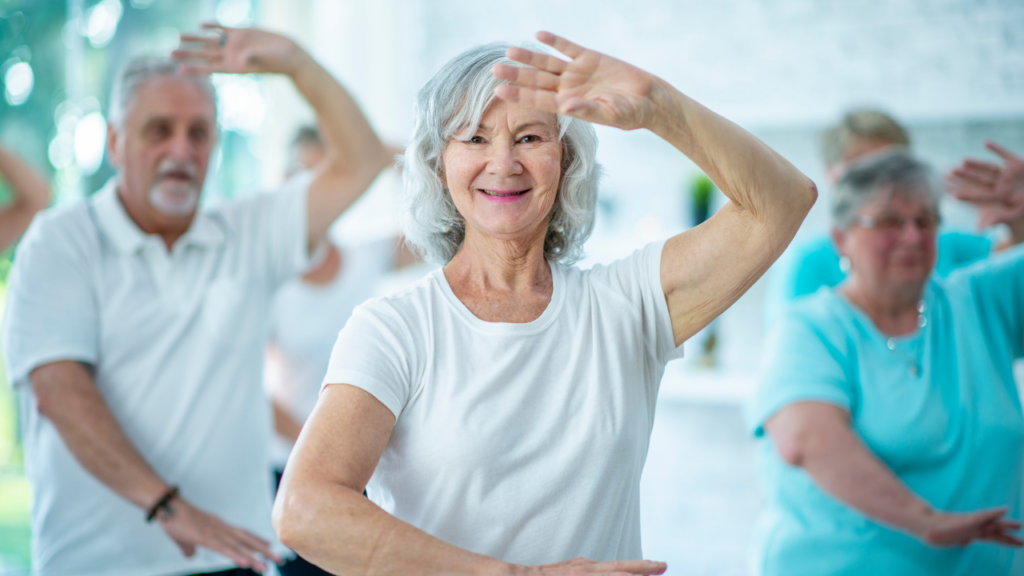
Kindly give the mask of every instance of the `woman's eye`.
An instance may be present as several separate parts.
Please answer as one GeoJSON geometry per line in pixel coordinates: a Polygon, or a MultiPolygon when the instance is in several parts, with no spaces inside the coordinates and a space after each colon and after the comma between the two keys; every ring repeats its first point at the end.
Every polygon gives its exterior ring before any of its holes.
{"type": "Polygon", "coordinates": [[[539,141],[541,139],[537,136],[533,135],[529,135],[524,137],[519,140],[524,143],[535,143],[539,141]]]}
{"type": "Polygon", "coordinates": [[[469,142],[472,143],[478,144],[483,143],[484,139],[480,136],[474,136],[470,138],[469,142]]]}

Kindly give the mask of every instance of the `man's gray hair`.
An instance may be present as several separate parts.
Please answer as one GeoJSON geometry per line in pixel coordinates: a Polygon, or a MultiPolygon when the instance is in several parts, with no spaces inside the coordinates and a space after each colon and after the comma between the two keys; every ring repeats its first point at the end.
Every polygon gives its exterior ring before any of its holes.
{"type": "MultiPolygon", "coordinates": [[[[467,50],[447,63],[418,93],[415,110],[415,125],[412,140],[404,156],[404,182],[406,191],[405,232],[407,241],[431,261],[445,265],[456,254],[465,237],[465,224],[442,181],[442,155],[449,141],[462,131],[468,129],[469,138],[475,132],[485,110],[495,98],[495,87],[506,82],[490,73],[496,63],[523,66],[507,58],[506,53],[511,44],[492,43],[467,50]]],[[[596,132],[590,123],[558,114],[557,124],[563,149],[560,181],[544,244],[544,254],[547,259],[571,264],[581,257],[583,244],[593,231],[600,167],[596,160],[597,140],[596,132]]]]}
{"type": "Polygon", "coordinates": [[[938,214],[940,200],[944,187],[932,169],[925,163],[913,157],[907,149],[896,149],[864,160],[853,165],[837,183],[833,192],[832,213],[834,225],[841,230],[849,229],[860,210],[866,205],[885,195],[889,198],[896,196],[919,198],[924,198],[938,214]]]}
{"type": "Polygon", "coordinates": [[[166,57],[152,56],[139,56],[128,61],[118,72],[111,95],[108,117],[109,122],[119,129],[124,128],[124,123],[131,108],[134,104],[137,91],[147,81],[160,76],[172,76],[195,84],[201,88],[208,97],[213,107],[215,118],[217,110],[217,104],[215,88],[207,75],[183,75],[178,72],[179,63],[166,57]]]}

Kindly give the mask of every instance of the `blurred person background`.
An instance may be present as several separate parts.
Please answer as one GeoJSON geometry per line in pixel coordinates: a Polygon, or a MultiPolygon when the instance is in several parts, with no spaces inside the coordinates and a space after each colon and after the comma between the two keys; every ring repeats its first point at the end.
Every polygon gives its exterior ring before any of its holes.
{"type": "MultiPolygon", "coordinates": [[[[1013,0],[986,2],[951,0],[940,5],[874,0],[849,5],[790,0],[767,4],[750,0],[714,2],[655,0],[647,3],[519,0],[482,4],[465,0],[87,0],[55,1],[1,0],[0,5],[0,140],[47,174],[57,203],[77,201],[113,174],[102,154],[104,117],[112,75],[127,55],[146,50],[168,52],[176,46],[178,33],[210,20],[229,25],[257,25],[299,37],[312,54],[347,84],[384,140],[404,144],[411,128],[413,94],[442,63],[469,46],[495,40],[529,38],[538,29],[552,29],[584,45],[639,63],[754,133],[818,183],[821,196],[793,245],[828,233],[830,193],[820,149],[820,134],[851,108],[886,110],[905,127],[916,154],[944,174],[968,156],[998,162],[982,145],[987,138],[1017,152],[1024,149],[1024,6],[1013,0]]],[[[768,289],[792,255],[792,250],[718,322],[712,369],[700,367],[701,343],[667,369],[640,493],[645,555],[665,560],[682,574],[746,574],[752,522],[760,506],[753,447],[744,430],[740,407],[752,392],[765,337],[764,308],[775,305],[768,289]]],[[[702,175],[656,138],[643,132],[622,133],[599,128],[599,158],[611,176],[602,183],[597,224],[584,265],[620,258],[644,243],[676,234],[694,224],[694,182],[702,175]],[[644,175],[635,185],[615,179],[615,174],[644,175]]],[[[222,110],[220,142],[203,198],[210,203],[276,184],[288,168],[290,137],[313,117],[285,81],[244,77],[217,79],[222,110]]],[[[27,571],[27,499],[10,388],[0,385],[0,573],[27,571]]],[[[335,227],[341,235],[358,239],[401,229],[395,213],[401,192],[394,177],[386,175],[335,227]]],[[[975,234],[976,209],[946,196],[942,206],[945,229],[975,234]]],[[[982,232],[998,242],[1007,236],[1004,227],[982,232]]],[[[711,213],[723,203],[720,192],[707,199],[711,213]]],[[[0,276],[9,266],[9,250],[0,257],[0,276]]]]}

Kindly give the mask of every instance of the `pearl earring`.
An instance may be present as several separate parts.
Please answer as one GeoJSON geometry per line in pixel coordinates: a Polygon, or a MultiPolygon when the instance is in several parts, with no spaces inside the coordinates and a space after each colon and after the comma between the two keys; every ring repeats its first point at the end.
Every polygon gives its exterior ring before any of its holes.
{"type": "Polygon", "coordinates": [[[845,274],[849,274],[852,267],[851,260],[845,255],[840,257],[839,262],[839,267],[841,271],[845,274]]]}

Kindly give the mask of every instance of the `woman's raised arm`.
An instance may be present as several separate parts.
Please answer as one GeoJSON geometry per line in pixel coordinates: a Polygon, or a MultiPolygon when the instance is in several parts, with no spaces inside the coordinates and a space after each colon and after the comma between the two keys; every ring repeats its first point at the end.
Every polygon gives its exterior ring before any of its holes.
{"type": "Polygon", "coordinates": [[[787,464],[804,469],[821,489],[876,521],[914,535],[926,543],[937,547],[964,546],[975,540],[987,541],[1020,548],[1022,541],[1010,534],[1022,527],[1019,522],[1003,519],[1007,509],[1002,508],[962,514],[939,513],[915,496],[884,463],[879,460],[854,434],[850,427],[849,415],[845,410],[829,404],[808,401],[794,403],[782,409],[765,423],[765,430],[773,441],[780,456],[787,464]]]}
{"type": "Polygon", "coordinates": [[[596,123],[627,129],[648,128],[693,160],[732,201],[706,223],[668,240],[662,256],[661,276],[678,346],[733,304],[768,268],[789,244],[817,197],[816,186],[780,155],[749,133],[682,94],[665,81],[627,63],[577,45],[553,34],[542,32],[536,38],[572,58],[571,62],[519,48],[509,49],[509,57],[533,68],[496,65],[494,75],[516,84],[499,86],[497,94],[500,98],[596,123]]]}
{"type": "Polygon", "coordinates": [[[517,574],[558,575],[614,574],[619,576],[661,574],[667,569],[664,563],[643,561],[599,562],[577,559],[550,566],[528,567],[514,565],[453,546],[393,517],[363,496],[362,492],[373,473],[389,439],[396,419],[385,405],[360,388],[343,384],[327,386],[301,433],[286,467],[274,508],[273,525],[282,542],[307,560],[333,573],[351,575],[389,574],[416,575],[513,575],[517,574]]]}

